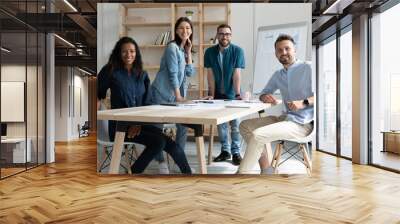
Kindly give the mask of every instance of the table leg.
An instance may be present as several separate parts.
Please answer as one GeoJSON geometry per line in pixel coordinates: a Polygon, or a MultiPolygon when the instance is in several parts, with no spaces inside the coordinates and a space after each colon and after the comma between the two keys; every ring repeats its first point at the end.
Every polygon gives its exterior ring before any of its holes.
{"type": "Polygon", "coordinates": [[[207,174],[207,171],[205,157],[204,142],[204,138],[203,136],[199,136],[195,138],[196,140],[197,152],[198,156],[198,160],[200,169],[200,173],[203,174],[207,174]]]}
{"type": "Polygon", "coordinates": [[[210,125],[209,143],[208,156],[208,165],[210,165],[212,161],[212,156],[213,144],[214,140],[213,125],[210,125]]]}
{"type": "Polygon", "coordinates": [[[115,140],[114,142],[112,156],[110,164],[109,174],[117,174],[119,173],[119,169],[121,158],[123,147],[124,140],[125,136],[125,132],[121,132],[117,131],[115,136],[115,140]]]}
{"type": "Polygon", "coordinates": [[[196,142],[198,159],[200,171],[201,174],[207,174],[207,170],[205,156],[204,141],[203,132],[204,134],[204,129],[203,125],[191,125],[191,128],[193,128],[195,133],[195,138],[196,142]]]}

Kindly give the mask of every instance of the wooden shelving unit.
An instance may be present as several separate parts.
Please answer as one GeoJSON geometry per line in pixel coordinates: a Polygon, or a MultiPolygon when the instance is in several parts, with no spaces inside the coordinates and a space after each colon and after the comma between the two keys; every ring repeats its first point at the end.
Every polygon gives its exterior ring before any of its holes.
{"type": "Polygon", "coordinates": [[[217,26],[224,23],[230,24],[230,3],[122,3],[120,9],[121,19],[122,23],[120,27],[120,36],[131,36],[135,39],[140,35],[148,35],[141,41],[137,40],[142,52],[143,58],[153,58],[153,61],[144,61],[144,68],[149,71],[149,75],[156,74],[159,68],[159,63],[166,45],[155,45],[154,41],[156,38],[155,33],[159,33],[169,31],[174,35],[174,26],[177,19],[182,16],[185,16],[185,10],[193,11],[192,20],[194,28],[194,41],[193,45],[196,53],[193,58],[197,72],[195,80],[190,80],[191,84],[197,87],[188,90],[190,97],[195,98],[204,96],[207,92],[206,81],[206,73],[203,64],[203,59],[206,48],[215,45],[210,43],[210,39],[215,37],[217,26]],[[133,34],[134,30],[137,33],[133,34]]]}

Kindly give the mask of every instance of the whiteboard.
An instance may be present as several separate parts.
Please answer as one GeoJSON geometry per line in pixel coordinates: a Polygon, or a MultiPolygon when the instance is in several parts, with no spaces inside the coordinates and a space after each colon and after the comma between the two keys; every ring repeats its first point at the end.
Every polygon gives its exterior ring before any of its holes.
{"type": "Polygon", "coordinates": [[[253,84],[253,94],[259,94],[263,89],[275,71],[284,68],[277,59],[275,55],[275,48],[274,44],[279,35],[283,34],[287,34],[293,37],[296,44],[295,46],[296,50],[296,58],[306,62],[306,55],[311,55],[306,51],[311,51],[309,40],[310,40],[309,28],[307,22],[302,22],[298,23],[294,23],[278,25],[268,26],[259,27],[258,30],[256,46],[256,52],[254,69],[253,84]]]}
{"type": "Polygon", "coordinates": [[[24,122],[24,104],[25,86],[25,82],[1,82],[1,122],[24,122]]]}

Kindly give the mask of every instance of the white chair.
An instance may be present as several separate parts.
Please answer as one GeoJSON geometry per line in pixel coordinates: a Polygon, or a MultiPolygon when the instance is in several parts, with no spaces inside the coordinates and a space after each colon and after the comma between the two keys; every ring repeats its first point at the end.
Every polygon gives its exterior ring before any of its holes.
{"type": "MultiPolygon", "coordinates": [[[[98,158],[98,172],[102,172],[103,169],[107,168],[110,164],[113,147],[114,143],[109,140],[108,127],[108,120],[97,120],[97,139],[98,149],[102,149],[101,150],[100,158],[98,158]]],[[[132,175],[130,166],[131,167],[136,159],[139,155],[136,147],[136,143],[130,142],[124,142],[123,147],[124,149],[122,153],[122,157],[125,157],[125,162],[124,166],[121,162],[121,167],[127,172],[132,175]]],[[[101,104],[100,109],[101,110],[105,109],[104,104],[101,104]]]]}
{"type": "Polygon", "coordinates": [[[272,161],[271,165],[274,169],[274,172],[277,173],[278,171],[278,167],[282,164],[288,160],[293,157],[303,163],[306,167],[307,172],[309,176],[311,176],[312,170],[312,160],[311,160],[309,155],[311,154],[312,150],[308,145],[313,139],[314,135],[314,131],[316,129],[313,129],[313,131],[307,136],[303,138],[293,139],[283,139],[279,141],[276,146],[275,152],[272,161]],[[295,143],[297,144],[293,147],[287,148],[284,147],[284,142],[289,142],[295,143]],[[284,161],[280,162],[281,156],[285,154],[289,154],[289,155],[284,161]],[[298,156],[297,154],[301,152],[303,156],[303,157],[298,156]],[[295,151],[291,149],[296,149],[295,151]],[[284,150],[283,154],[282,150],[284,150]]]}

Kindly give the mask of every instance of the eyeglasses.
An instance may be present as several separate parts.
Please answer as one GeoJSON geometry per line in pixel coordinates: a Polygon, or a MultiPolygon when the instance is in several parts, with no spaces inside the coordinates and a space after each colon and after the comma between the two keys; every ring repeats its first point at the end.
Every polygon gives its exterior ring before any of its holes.
{"type": "Polygon", "coordinates": [[[218,35],[222,37],[223,36],[229,37],[233,34],[231,33],[218,33],[218,35]]]}

